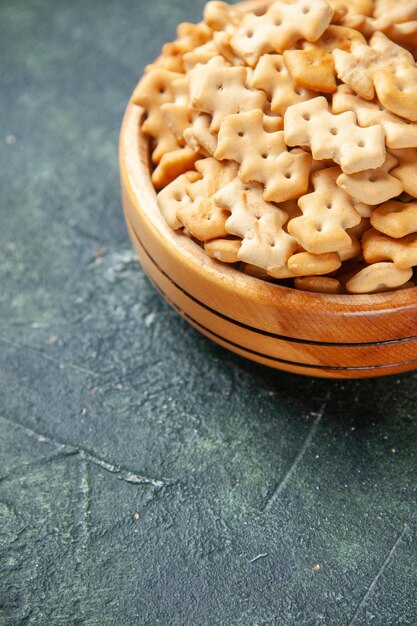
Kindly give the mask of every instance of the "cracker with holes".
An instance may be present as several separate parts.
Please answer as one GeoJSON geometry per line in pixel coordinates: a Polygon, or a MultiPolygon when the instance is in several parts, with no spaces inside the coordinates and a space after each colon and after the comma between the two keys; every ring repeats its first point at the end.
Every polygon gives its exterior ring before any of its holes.
{"type": "Polygon", "coordinates": [[[284,52],[284,60],[292,78],[294,84],[297,88],[301,88],[316,92],[329,93],[334,93],[336,89],[335,69],[332,55],[328,52],[318,47],[313,47],[303,50],[288,50],[284,52]]]}
{"type": "Polygon", "coordinates": [[[256,110],[250,112],[227,117],[222,124],[218,138],[218,144],[215,154],[216,159],[230,159],[240,164],[239,175],[243,181],[248,182],[252,181],[261,183],[265,186],[264,197],[265,201],[283,202],[300,196],[307,191],[308,186],[311,157],[305,152],[289,153],[285,143],[283,131],[269,132],[265,130],[265,117],[262,111],[256,110]]]}
{"type": "Polygon", "coordinates": [[[228,233],[225,227],[228,213],[214,202],[214,194],[225,185],[236,177],[237,166],[232,163],[225,165],[212,158],[207,158],[196,162],[195,167],[201,178],[187,186],[187,192],[192,202],[179,207],[176,212],[177,218],[192,236],[202,242],[225,237],[228,233]]]}
{"type": "Polygon", "coordinates": [[[240,179],[236,179],[220,190],[215,197],[216,204],[231,213],[226,223],[226,228],[229,233],[242,238],[242,243],[238,255],[241,261],[264,269],[271,275],[278,278],[286,278],[292,275],[287,266],[288,260],[298,246],[297,241],[286,232],[283,227],[288,218],[287,214],[276,206],[266,202],[263,198],[263,187],[258,184],[245,184],[240,179]]]}
{"type": "Polygon", "coordinates": [[[339,168],[335,167],[317,171],[311,176],[311,181],[314,188],[314,192],[301,197],[298,203],[303,215],[292,220],[287,224],[288,232],[293,235],[305,250],[313,254],[324,254],[338,251],[351,245],[351,238],[346,230],[355,226],[361,222],[361,215],[356,211],[353,199],[337,186],[336,182],[341,172],[339,168]]]}
{"type": "Polygon", "coordinates": [[[174,72],[158,67],[153,67],[149,72],[145,74],[137,86],[132,97],[132,102],[145,108],[147,116],[142,126],[143,132],[156,140],[156,147],[152,154],[152,159],[154,163],[159,163],[163,155],[168,152],[175,150],[179,147],[178,141],[166,122],[161,108],[163,104],[175,101],[175,90],[173,85],[176,80],[183,78],[182,74],[174,72]]]}
{"type": "Polygon", "coordinates": [[[180,229],[182,225],[177,218],[177,210],[190,205],[192,201],[187,192],[187,188],[190,183],[194,182],[200,178],[200,174],[194,170],[178,177],[171,183],[166,186],[158,195],[158,205],[168,225],[174,230],[180,229]]]}
{"type": "Polygon", "coordinates": [[[394,262],[397,267],[401,269],[408,269],[412,267],[417,267],[417,233],[413,233],[401,238],[396,239],[383,234],[374,229],[371,229],[364,234],[362,239],[363,249],[365,260],[370,264],[388,260],[394,262]]]}
{"type": "MultiPolygon", "coordinates": [[[[381,32],[376,32],[371,39],[368,46],[354,41],[350,53],[336,48],[333,52],[333,56],[337,74],[340,80],[348,86],[365,100],[374,100],[376,85],[375,80],[381,70],[390,73],[394,71],[398,65],[414,66],[415,62],[411,53],[394,43],[381,32]]],[[[380,77],[377,84],[381,83],[380,77]]]]}
{"type": "Polygon", "coordinates": [[[337,180],[337,185],[357,201],[372,206],[381,204],[398,196],[403,192],[403,186],[399,179],[389,174],[398,165],[398,161],[392,155],[388,154],[384,165],[379,168],[364,171],[353,175],[341,174],[337,180]]]}
{"type": "Polygon", "coordinates": [[[295,86],[289,72],[282,55],[276,54],[265,54],[260,59],[254,71],[251,81],[251,86],[266,93],[271,107],[271,111],[280,115],[283,115],[288,107],[294,104],[308,100],[314,97],[314,92],[301,88],[295,86]]]}
{"type": "Polygon", "coordinates": [[[374,79],[376,92],[379,100],[384,107],[389,111],[412,122],[417,122],[417,67],[402,63],[391,69],[381,69],[375,72],[374,79]]]}
{"type": "Polygon", "coordinates": [[[165,103],[161,105],[161,110],[165,121],[176,138],[179,144],[183,145],[184,141],[183,137],[185,129],[190,126],[192,113],[189,98],[188,80],[187,77],[183,77],[172,82],[172,89],[174,101],[165,103]]]}
{"type": "Polygon", "coordinates": [[[358,122],[361,127],[366,127],[378,124],[382,126],[385,132],[386,147],[397,149],[417,147],[417,125],[408,121],[385,110],[380,103],[367,101],[351,91],[349,87],[345,85],[339,85],[336,92],[333,96],[332,103],[332,113],[339,114],[348,111],[353,111],[356,113],[358,122]]]}
{"type": "Polygon", "coordinates": [[[392,200],[379,206],[373,213],[371,217],[371,223],[374,228],[382,233],[394,238],[400,238],[413,233],[417,233],[417,201],[408,203],[405,203],[392,200]]]}
{"type": "Polygon", "coordinates": [[[356,115],[352,112],[348,112],[338,115],[334,115],[330,112],[326,98],[321,96],[309,101],[291,106],[287,109],[284,119],[284,126],[285,140],[288,146],[310,146],[314,160],[332,159],[340,165],[343,171],[348,174],[353,174],[367,169],[380,168],[385,161],[386,154],[383,128],[379,125],[362,128],[357,124],[356,115]]]}
{"type": "Polygon", "coordinates": [[[263,15],[259,16],[252,14],[246,14],[231,40],[233,50],[244,59],[248,65],[255,67],[259,59],[263,54],[273,52],[282,52],[292,46],[301,39],[313,42],[319,39],[329,25],[333,16],[333,11],[325,0],[292,0],[288,2],[281,0],[275,0],[263,15]]]}
{"type": "Polygon", "coordinates": [[[223,57],[217,56],[212,59],[205,65],[198,65],[189,73],[189,81],[191,105],[196,112],[210,114],[212,118],[210,129],[212,133],[218,132],[223,119],[229,115],[257,109],[263,110],[267,96],[262,92],[254,90],[247,86],[248,74],[247,68],[241,67],[231,67],[226,65],[223,57]]]}

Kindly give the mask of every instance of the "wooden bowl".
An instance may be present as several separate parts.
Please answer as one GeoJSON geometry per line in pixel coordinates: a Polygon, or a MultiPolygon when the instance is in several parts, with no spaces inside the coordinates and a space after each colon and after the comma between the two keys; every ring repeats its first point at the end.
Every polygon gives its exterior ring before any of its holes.
{"type": "Polygon", "coordinates": [[[150,175],[148,139],[141,133],[140,126],[144,111],[130,102],[127,108],[121,131],[120,144],[120,163],[122,198],[129,233],[144,270],[154,285],[180,315],[206,336],[235,353],[268,366],[303,375],[333,378],[362,378],[396,374],[417,368],[417,288],[374,295],[326,295],[304,292],[276,285],[251,277],[208,257],[200,247],[186,236],[171,230],[160,213],[150,175]]]}

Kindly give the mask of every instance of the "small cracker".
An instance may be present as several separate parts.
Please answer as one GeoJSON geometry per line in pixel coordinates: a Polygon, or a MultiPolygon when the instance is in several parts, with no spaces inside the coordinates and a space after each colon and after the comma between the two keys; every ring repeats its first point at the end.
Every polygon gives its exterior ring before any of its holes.
{"type": "Polygon", "coordinates": [[[227,231],[231,234],[242,238],[242,244],[239,253],[239,260],[263,268],[272,276],[282,278],[290,277],[291,273],[288,269],[287,262],[297,246],[296,240],[283,230],[283,226],[287,220],[287,214],[275,205],[265,202],[262,196],[263,186],[256,184],[246,185],[239,179],[235,179],[217,193],[215,197],[216,203],[231,214],[226,223],[227,231]]]}
{"type": "Polygon", "coordinates": [[[376,71],[374,77],[375,87],[379,100],[387,110],[412,122],[417,122],[417,67],[404,64],[400,64],[392,69],[383,69],[376,71]]]}
{"type": "Polygon", "coordinates": [[[299,199],[298,203],[303,215],[291,220],[287,226],[289,233],[293,235],[305,250],[313,254],[324,254],[338,251],[351,246],[351,238],[346,230],[360,223],[361,217],[355,209],[354,202],[350,197],[336,185],[336,181],[340,174],[340,169],[336,167],[321,170],[314,173],[311,178],[315,191],[299,199]]]}
{"type": "Polygon", "coordinates": [[[313,254],[304,251],[293,255],[288,261],[288,268],[295,276],[312,276],[329,274],[337,270],[341,267],[341,261],[337,253],[313,254]]]}
{"type": "Polygon", "coordinates": [[[390,150],[391,154],[399,161],[399,165],[390,173],[400,180],[403,186],[405,192],[414,198],[417,198],[417,149],[411,149],[397,150],[390,150]]]}
{"type": "Polygon", "coordinates": [[[332,115],[329,111],[327,99],[321,96],[307,102],[296,104],[287,109],[284,119],[285,142],[290,146],[310,146],[314,160],[331,159],[340,164],[343,171],[348,174],[352,174],[365,170],[380,167],[385,161],[386,154],[383,128],[379,125],[362,128],[358,126],[355,113],[349,111],[339,115],[332,115]]]}
{"type": "Polygon", "coordinates": [[[294,280],[294,285],[297,289],[314,293],[331,294],[335,295],[343,292],[342,284],[336,279],[323,276],[309,276],[305,277],[299,277],[294,280]]]}
{"type": "Polygon", "coordinates": [[[361,43],[354,42],[350,53],[336,48],[333,52],[333,56],[337,74],[340,80],[348,86],[365,100],[372,100],[375,96],[375,82],[377,73],[382,70],[390,72],[394,71],[398,64],[414,65],[414,60],[411,54],[393,42],[381,32],[376,32],[371,38],[369,46],[361,43]]]}
{"type": "MultiPolygon", "coordinates": [[[[338,250],[337,254],[341,261],[344,262],[357,258],[361,256],[362,250],[361,245],[358,239],[349,232],[349,236],[351,237],[351,241],[350,245],[345,247],[338,250]]],[[[351,229],[347,229],[347,233],[348,231],[351,229]]]]}
{"type": "Polygon", "coordinates": [[[371,264],[361,270],[351,278],[346,284],[346,288],[349,293],[356,294],[366,294],[379,293],[396,289],[402,286],[409,281],[413,274],[412,269],[398,269],[394,263],[387,262],[371,264]]]}
{"type": "Polygon", "coordinates": [[[173,86],[174,82],[179,79],[184,79],[182,74],[170,71],[163,68],[154,66],[149,72],[145,74],[137,86],[133,94],[132,99],[133,103],[143,107],[146,110],[147,116],[142,126],[143,132],[156,140],[156,146],[152,154],[152,159],[154,163],[159,163],[164,153],[173,151],[179,147],[177,140],[165,120],[161,108],[162,104],[175,101],[175,90],[173,86]]]}
{"type": "Polygon", "coordinates": [[[262,92],[247,88],[248,71],[245,67],[232,67],[225,65],[224,57],[218,56],[212,59],[205,65],[198,65],[189,73],[189,79],[191,106],[196,112],[210,114],[212,118],[210,129],[212,133],[218,132],[223,119],[229,115],[256,109],[263,109],[267,96],[262,92]]]}
{"type": "Polygon", "coordinates": [[[215,239],[204,243],[204,251],[212,258],[225,263],[232,264],[239,262],[239,258],[238,254],[241,246],[241,239],[215,239]]]}
{"type": "Polygon", "coordinates": [[[362,241],[364,257],[368,263],[375,263],[388,260],[394,262],[397,267],[401,269],[406,269],[417,266],[417,233],[410,234],[402,238],[396,239],[383,234],[374,229],[371,229],[363,235],[362,241]]]}
{"type": "Polygon", "coordinates": [[[336,89],[335,69],[332,55],[326,51],[318,47],[312,47],[304,50],[288,50],[284,52],[284,60],[296,88],[301,88],[317,92],[334,93],[336,89]]]}
{"type": "Polygon", "coordinates": [[[373,14],[374,6],[374,0],[327,0],[330,5],[334,11],[339,11],[344,7],[350,14],[359,14],[365,16],[370,16],[373,14]]]}
{"type": "Polygon", "coordinates": [[[285,144],[283,131],[266,132],[264,125],[265,116],[261,110],[254,110],[249,112],[229,116],[223,122],[219,133],[217,149],[214,156],[218,159],[231,159],[240,164],[239,175],[245,182],[255,181],[265,185],[264,199],[268,201],[281,202],[298,197],[305,193],[308,187],[311,158],[306,152],[289,153],[285,144]]]}
{"type": "Polygon", "coordinates": [[[214,31],[227,31],[236,28],[241,22],[244,16],[244,14],[228,3],[213,0],[206,3],[204,10],[204,22],[214,31]]]}
{"type": "Polygon", "coordinates": [[[203,65],[209,62],[213,57],[218,56],[219,51],[214,41],[211,40],[193,50],[192,50],[184,55],[184,65],[188,74],[196,65],[201,64],[203,65]]]}
{"type": "Polygon", "coordinates": [[[192,149],[205,155],[206,156],[213,156],[217,146],[217,137],[211,134],[210,129],[212,117],[207,114],[194,114],[191,126],[184,131],[184,138],[186,142],[192,149]]]}
{"type": "Polygon", "coordinates": [[[373,213],[371,217],[371,223],[374,228],[383,233],[391,237],[398,239],[413,233],[417,233],[417,202],[407,203],[393,201],[389,201],[378,207],[373,213]]]}
{"type": "Polygon", "coordinates": [[[188,78],[184,77],[173,81],[172,86],[174,101],[165,103],[161,105],[161,109],[164,119],[180,145],[184,144],[183,134],[186,129],[190,126],[192,113],[189,99],[188,78]]]}
{"type": "Polygon", "coordinates": [[[254,71],[253,77],[250,84],[254,88],[264,90],[271,102],[271,111],[283,115],[288,107],[294,104],[308,100],[314,96],[314,92],[295,87],[282,55],[265,54],[260,59],[254,71]]]}
{"type": "Polygon", "coordinates": [[[162,189],[173,181],[179,176],[192,169],[196,161],[202,157],[196,153],[189,147],[181,148],[174,151],[165,153],[162,157],[158,165],[152,174],[152,183],[156,189],[162,189]]]}
{"type": "Polygon", "coordinates": [[[358,122],[361,127],[368,127],[376,124],[380,124],[384,128],[386,144],[388,148],[400,149],[405,148],[417,147],[417,125],[408,121],[385,110],[383,106],[376,102],[370,102],[363,99],[351,91],[349,87],[345,85],[339,85],[336,92],[333,96],[332,103],[332,110],[334,114],[338,114],[348,111],[354,111],[357,116],[358,122]]]}
{"type": "Polygon", "coordinates": [[[180,176],[161,191],[159,193],[157,197],[159,208],[168,225],[174,230],[180,229],[182,225],[176,217],[177,210],[190,204],[192,201],[187,192],[187,188],[190,182],[194,182],[200,178],[200,174],[194,170],[180,176]]]}
{"type": "Polygon", "coordinates": [[[243,58],[249,66],[255,67],[259,59],[263,54],[271,52],[281,52],[293,46],[298,40],[303,39],[313,42],[319,39],[330,23],[333,16],[333,11],[325,0],[290,0],[286,2],[282,0],[275,0],[262,16],[250,14],[245,15],[241,24],[237,29],[231,40],[231,44],[235,52],[243,58]]]}
{"type": "Polygon", "coordinates": [[[228,233],[225,226],[229,214],[214,203],[214,194],[236,176],[237,165],[233,164],[224,165],[212,158],[207,158],[196,162],[195,167],[201,178],[195,182],[188,184],[187,192],[191,199],[192,203],[180,207],[177,211],[177,218],[193,237],[203,242],[213,239],[226,237],[228,233]]]}
{"type": "Polygon", "coordinates": [[[365,37],[355,29],[344,26],[336,25],[331,24],[326,30],[320,38],[313,44],[304,44],[303,46],[306,50],[312,45],[319,47],[321,50],[331,53],[335,48],[350,52],[354,42],[365,44],[367,43],[365,37]]]}
{"type": "Polygon", "coordinates": [[[388,154],[384,165],[377,169],[367,170],[353,175],[341,174],[337,180],[337,185],[357,201],[372,206],[378,205],[398,196],[403,192],[403,186],[399,179],[389,174],[399,163],[392,155],[388,154]]]}

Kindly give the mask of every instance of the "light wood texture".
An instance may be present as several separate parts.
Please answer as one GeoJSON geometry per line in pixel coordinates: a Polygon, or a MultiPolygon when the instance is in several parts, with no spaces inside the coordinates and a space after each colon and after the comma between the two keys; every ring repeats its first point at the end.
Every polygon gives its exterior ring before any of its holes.
{"type": "Polygon", "coordinates": [[[199,246],[187,237],[169,229],[159,210],[150,177],[148,142],[139,129],[144,110],[130,103],[125,114],[120,140],[120,166],[123,206],[130,236],[144,270],[157,288],[174,308],[193,326],[219,344],[245,357],[272,367],[304,375],[334,378],[359,378],[383,376],[417,369],[417,288],[383,294],[362,296],[313,294],[286,288],[253,278],[209,258],[199,246]]]}

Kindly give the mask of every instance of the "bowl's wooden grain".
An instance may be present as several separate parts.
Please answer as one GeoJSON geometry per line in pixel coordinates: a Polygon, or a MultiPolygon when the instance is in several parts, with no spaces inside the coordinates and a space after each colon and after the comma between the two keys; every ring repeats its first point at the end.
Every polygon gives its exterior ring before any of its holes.
{"type": "MultiPolygon", "coordinates": [[[[204,334],[221,345],[245,357],[272,367],[300,374],[333,378],[361,378],[395,374],[417,369],[417,288],[375,295],[360,296],[346,295],[323,295],[297,291],[255,279],[207,257],[203,250],[187,237],[170,229],[160,213],[150,177],[148,139],[141,133],[140,126],[143,110],[129,102],[121,130],[120,145],[120,167],[123,204],[129,232],[143,268],[155,286],[175,309],[190,323],[204,334]]],[[[255,1],[254,6],[266,4],[255,1]]]]}

